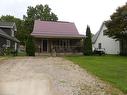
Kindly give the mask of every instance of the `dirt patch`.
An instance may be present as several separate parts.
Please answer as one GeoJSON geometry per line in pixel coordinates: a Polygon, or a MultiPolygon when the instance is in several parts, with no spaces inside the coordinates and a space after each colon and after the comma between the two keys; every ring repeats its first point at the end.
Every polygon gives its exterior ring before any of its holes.
{"type": "Polygon", "coordinates": [[[8,92],[10,91],[10,94],[4,93],[7,95],[113,95],[111,94],[118,95],[124,95],[119,90],[111,87],[110,85],[106,84],[95,77],[91,75],[86,71],[82,69],[77,65],[73,64],[72,62],[59,57],[17,57],[19,58],[10,59],[2,61],[3,64],[0,64],[0,88],[2,91],[0,90],[1,94],[0,92],[0,95],[5,95],[1,93],[8,92]],[[22,94],[18,94],[19,90],[22,94]],[[16,92],[17,90],[17,94],[16,92]]]}

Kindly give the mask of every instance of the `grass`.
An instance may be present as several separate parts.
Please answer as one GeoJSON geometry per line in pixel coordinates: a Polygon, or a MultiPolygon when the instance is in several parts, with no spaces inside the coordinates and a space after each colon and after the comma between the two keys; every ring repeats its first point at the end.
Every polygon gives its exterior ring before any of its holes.
{"type": "Polygon", "coordinates": [[[84,68],[88,71],[97,76],[101,79],[107,81],[116,87],[117,87],[123,91],[125,93],[127,93],[127,57],[117,56],[70,56],[66,57],[66,58],[72,61],[77,64],[83,68],[84,68]]]}
{"type": "Polygon", "coordinates": [[[20,52],[19,51],[18,56],[26,56],[26,52],[20,52]]]}
{"type": "Polygon", "coordinates": [[[26,54],[25,52],[19,52],[17,56],[13,56],[12,54],[3,56],[0,56],[0,61],[3,60],[10,59],[8,58],[20,57],[18,56],[22,57],[27,55],[26,54]]]}
{"type": "Polygon", "coordinates": [[[1,60],[5,60],[11,58],[12,58],[12,56],[0,56],[0,62],[1,60]]]}

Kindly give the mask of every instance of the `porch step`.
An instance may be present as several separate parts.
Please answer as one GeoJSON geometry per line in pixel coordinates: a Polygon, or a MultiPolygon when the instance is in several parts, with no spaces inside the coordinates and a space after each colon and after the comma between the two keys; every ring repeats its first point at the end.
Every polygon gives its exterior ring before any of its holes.
{"type": "Polygon", "coordinates": [[[35,53],[35,56],[51,56],[51,53],[35,53]]]}

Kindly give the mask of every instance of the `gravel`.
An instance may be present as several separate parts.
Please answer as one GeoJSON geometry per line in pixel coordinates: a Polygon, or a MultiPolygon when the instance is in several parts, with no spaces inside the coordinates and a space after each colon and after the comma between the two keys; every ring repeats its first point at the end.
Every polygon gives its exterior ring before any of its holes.
{"type": "MultiPolygon", "coordinates": [[[[32,79],[32,80],[36,82],[40,82],[45,79],[50,81],[50,85],[46,85],[45,88],[46,88],[49,86],[56,93],[61,93],[57,95],[124,95],[122,92],[115,88],[114,88],[110,85],[109,84],[102,81],[96,77],[92,75],[85,70],[81,68],[77,65],[73,64],[72,62],[60,57],[15,57],[17,58],[9,59],[0,61],[0,83],[16,82],[20,83],[23,81],[27,80],[27,81],[32,79]]],[[[33,94],[29,94],[27,93],[23,95],[35,95],[33,94]]],[[[49,94],[46,95],[56,95],[58,94],[53,94],[49,94]]],[[[37,88],[33,88],[30,90],[34,89],[35,90],[37,88]]],[[[42,94],[35,94],[38,95],[44,95],[42,94]]],[[[41,87],[40,85],[38,88],[41,87]]]]}

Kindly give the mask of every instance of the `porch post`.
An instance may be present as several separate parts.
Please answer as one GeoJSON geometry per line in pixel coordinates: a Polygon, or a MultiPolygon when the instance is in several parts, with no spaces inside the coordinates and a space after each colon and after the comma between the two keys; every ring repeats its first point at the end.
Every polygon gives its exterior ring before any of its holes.
{"type": "Polygon", "coordinates": [[[15,52],[17,49],[17,43],[15,41],[15,52]]]}
{"type": "Polygon", "coordinates": [[[43,51],[43,39],[41,39],[41,45],[40,43],[41,49],[40,53],[44,52],[43,51]]]}
{"type": "Polygon", "coordinates": [[[50,41],[51,47],[51,53],[53,48],[53,43],[51,39],[50,41]]]}

